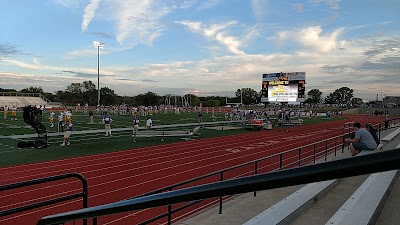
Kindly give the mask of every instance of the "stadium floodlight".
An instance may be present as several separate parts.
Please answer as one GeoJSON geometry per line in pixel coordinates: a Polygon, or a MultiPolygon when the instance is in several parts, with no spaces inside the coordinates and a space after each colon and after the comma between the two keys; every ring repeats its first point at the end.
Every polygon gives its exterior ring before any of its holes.
{"type": "Polygon", "coordinates": [[[96,49],[97,47],[97,63],[98,69],[97,67],[98,71],[98,101],[97,105],[100,106],[100,93],[99,76],[99,65],[100,61],[99,63],[100,48],[103,48],[104,47],[104,43],[96,41],[94,41],[93,44],[96,49]]]}

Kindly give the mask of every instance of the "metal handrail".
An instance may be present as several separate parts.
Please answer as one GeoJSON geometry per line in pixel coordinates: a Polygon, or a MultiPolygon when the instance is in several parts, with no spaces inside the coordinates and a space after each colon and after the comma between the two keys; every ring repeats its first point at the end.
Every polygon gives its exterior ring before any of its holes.
{"type": "MultiPolygon", "coordinates": [[[[83,203],[83,208],[88,208],[88,185],[85,177],[80,174],[76,173],[69,173],[65,174],[36,179],[32,180],[9,184],[4,185],[0,186],[0,192],[34,185],[46,183],[71,178],[76,178],[80,180],[82,184],[82,192],[51,199],[27,205],[6,210],[0,212],[0,217],[22,212],[29,210],[35,209],[41,207],[50,205],[78,198],[82,198],[83,203]]],[[[87,221],[85,219],[84,224],[87,224],[87,221]]]]}
{"type": "Polygon", "coordinates": [[[400,148],[396,149],[380,152],[339,160],[332,161],[291,169],[282,170],[264,174],[228,180],[221,181],[209,184],[192,187],[164,193],[151,195],[88,208],[42,217],[36,225],[52,225],[74,220],[83,219],[149,208],[169,205],[179,203],[223,196],[284,187],[322,181],[385,171],[397,169],[400,169],[400,148]]]}

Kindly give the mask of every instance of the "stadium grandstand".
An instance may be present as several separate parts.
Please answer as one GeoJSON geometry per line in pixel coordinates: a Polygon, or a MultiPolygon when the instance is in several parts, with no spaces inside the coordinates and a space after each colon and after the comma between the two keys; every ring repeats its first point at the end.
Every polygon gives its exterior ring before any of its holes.
{"type": "Polygon", "coordinates": [[[50,101],[40,93],[28,93],[8,92],[4,92],[0,93],[0,105],[1,107],[8,106],[14,106],[18,108],[20,108],[29,105],[44,106],[47,108],[56,108],[61,107],[61,103],[56,102],[52,102],[50,101]]]}

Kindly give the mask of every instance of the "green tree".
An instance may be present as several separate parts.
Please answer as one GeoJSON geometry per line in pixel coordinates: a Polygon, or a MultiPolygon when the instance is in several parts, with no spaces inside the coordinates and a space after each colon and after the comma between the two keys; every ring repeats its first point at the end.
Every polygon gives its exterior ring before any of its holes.
{"type": "Polygon", "coordinates": [[[316,104],[320,103],[322,98],[321,99],[322,92],[318,89],[314,89],[310,90],[307,94],[308,98],[307,100],[307,103],[312,103],[316,104]]]}
{"type": "Polygon", "coordinates": [[[353,97],[353,89],[351,89],[347,87],[343,87],[338,89],[337,89],[332,93],[329,94],[325,100],[325,103],[328,104],[342,104],[349,105],[351,104],[351,100],[353,97]]]}
{"type": "Polygon", "coordinates": [[[96,103],[97,96],[97,92],[96,85],[91,81],[84,81],[82,84],[82,92],[83,100],[84,102],[89,104],[90,106],[95,104],[96,103]]]}
{"type": "Polygon", "coordinates": [[[334,97],[333,93],[330,93],[325,99],[324,103],[327,104],[336,104],[337,102],[336,103],[334,97]]]}
{"type": "Polygon", "coordinates": [[[82,94],[83,90],[83,87],[81,83],[71,83],[68,87],[67,85],[66,91],[73,94],[82,94]]]}
{"type": "Polygon", "coordinates": [[[239,102],[241,97],[243,100],[243,102],[242,103],[246,105],[254,104],[258,102],[260,96],[259,95],[254,89],[248,88],[241,88],[243,89],[238,89],[235,93],[236,97],[239,98],[239,102]]]}
{"type": "Polygon", "coordinates": [[[351,104],[353,107],[357,107],[362,105],[363,104],[363,100],[360,98],[355,98],[357,97],[351,99],[351,104]]]}
{"type": "Polygon", "coordinates": [[[0,92],[18,92],[14,89],[6,89],[0,88],[0,92]]]}
{"type": "Polygon", "coordinates": [[[22,93],[39,93],[43,94],[44,92],[42,88],[43,87],[38,87],[30,86],[29,88],[25,88],[19,91],[22,93]]]}
{"type": "Polygon", "coordinates": [[[160,101],[160,96],[152,92],[148,92],[145,94],[140,94],[136,96],[136,100],[139,105],[148,106],[154,105],[158,105],[160,101]]]}
{"type": "Polygon", "coordinates": [[[351,89],[347,87],[343,87],[341,88],[334,91],[336,92],[333,93],[335,100],[338,104],[350,104],[353,97],[353,89],[351,89]]]}
{"type": "Polygon", "coordinates": [[[117,99],[117,95],[113,92],[115,91],[107,87],[102,87],[100,90],[100,102],[104,105],[114,105],[119,103],[115,101],[117,99]]]}

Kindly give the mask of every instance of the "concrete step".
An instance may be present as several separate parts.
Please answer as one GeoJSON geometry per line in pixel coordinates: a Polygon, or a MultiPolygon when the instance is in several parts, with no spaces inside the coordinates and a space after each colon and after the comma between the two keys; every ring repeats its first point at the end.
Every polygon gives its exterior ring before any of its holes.
{"type": "Polygon", "coordinates": [[[366,179],[370,175],[363,175],[341,179],[341,182],[333,189],[317,202],[308,210],[301,215],[295,220],[289,224],[293,225],[316,224],[325,224],[338,210],[350,197],[357,189],[366,179]]]}

